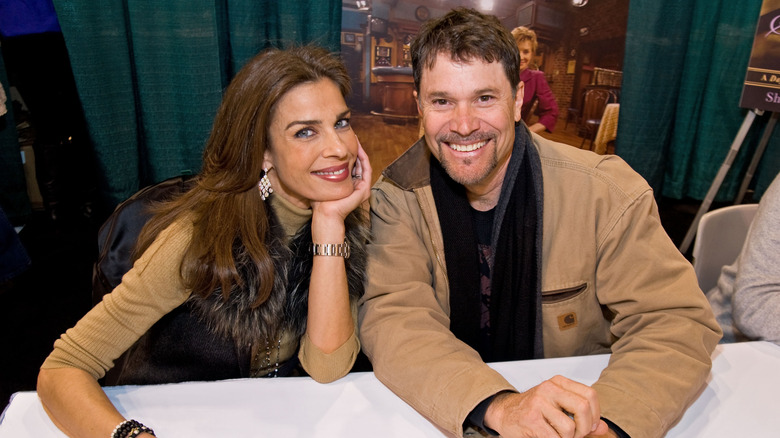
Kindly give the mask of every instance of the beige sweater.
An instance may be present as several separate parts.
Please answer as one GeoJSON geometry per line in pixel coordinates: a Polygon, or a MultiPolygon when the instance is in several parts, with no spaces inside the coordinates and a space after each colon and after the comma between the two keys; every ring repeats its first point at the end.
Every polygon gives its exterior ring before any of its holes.
{"type": "MultiPolygon", "coordinates": [[[[43,363],[42,368],[74,367],[84,370],[97,379],[101,378],[114,365],[114,361],[129,348],[153,325],[165,315],[186,301],[191,292],[183,286],[180,271],[180,262],[191,238],[192,224],[179,221],[164,230],[124,276],[121,283],[75,325],[54,342],[54,350],[43,363]]],[[[361,346],[355,333],[337,350],[329,354],[322,352],[304,335],[299,341],[290,333],[284,333],[278,351],[278,361],[284,361],[292,357],[297,351],[301,364],[311,377],[320,382],[330,382],[346,375],[352,366],[361,346]]],[[[295,207],[279,196],[272,196],[272,204],[289,239],[311,218],[311,211],[295,207]]],[[[253,346],[253,360],[252,367],[253,375],[263,375],[267,373],[277,360],[277,349],[275,344],[269,354],[264,353],[267,347],[264,340],[253,346]]],[[[353,315],[357,314],[354,306],[353,315]]]]}

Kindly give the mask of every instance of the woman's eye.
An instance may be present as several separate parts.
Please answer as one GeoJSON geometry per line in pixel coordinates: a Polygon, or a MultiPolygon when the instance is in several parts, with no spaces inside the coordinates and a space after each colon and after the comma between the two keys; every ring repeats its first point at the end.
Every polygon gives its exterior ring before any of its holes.
{"type": "Polygon", "coordinates": [[[305,128],[296,132],[294,136],[296,138],[308,138],[314,135],[315,131],[309,128],[305,128]]]}
{"type": "Polygon", "coordinates": [[[350,119],[348,118],[345,118],[338,120],[335,126],[337,128],[335,129],[346,128],[350,126],[350,119]]]}

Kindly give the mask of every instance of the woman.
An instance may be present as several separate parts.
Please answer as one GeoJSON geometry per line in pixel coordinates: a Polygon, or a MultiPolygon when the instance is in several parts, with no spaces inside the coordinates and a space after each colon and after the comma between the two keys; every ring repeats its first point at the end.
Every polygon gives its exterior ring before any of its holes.
{"type": "Polygon", "coordinates": [[[134,420],[125,420],[109,401],[97,382],[124,351],[128,350],[118,383],[154,383],[287,374],[297,361],[315,380],[327,383],[348,373],[360,348],[355,332],[356,299],[362,293],[365,261],[364,245],[369,235],[361,205],[369,198],[371,165],[349,124],[350,113],[345,102],[350,80],[342,63],[322,49],[307,47],[285,51],[269,50],[250,60],[227,88],[204,153],[203,168],[188,191],[172,201],[162,204],[138,237],[135,263],[122,282],[76,325],[55,342],[55,349],[42,365],[38,380],[38,393],[53,422],[70,436],[123,438],[127,436],[151,436],[154,432],[134,420]]]}
{"type": "Polygon", "coordinates": [[[521,111],[524,120],[529,120],[534,103],[538,102],[535,112],[539,120],[528,127],[533,132],[539,133],[544,131],[553,132],[559,112],[556,100],[546,80],[543,72],[529,68],[537,49],[538,44],[536,35],[534,31],[522,26],[511,30],[520,53],[520,79],[524,85],[524,93],[521,111]]]}

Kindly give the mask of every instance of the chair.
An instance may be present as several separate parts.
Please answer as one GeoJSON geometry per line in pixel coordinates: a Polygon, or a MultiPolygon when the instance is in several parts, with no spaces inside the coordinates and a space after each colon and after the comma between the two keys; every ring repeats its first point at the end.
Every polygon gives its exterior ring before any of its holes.
{"type": "MultiPolygon", "coordinates": [[[[191,187],[191,176],[181,176],[168,179],[156,184],[143,188],[117,206],[109,217],[100,228],[98,235],[98,257],[93,267],[92,284],[92,297],[93,305],[97,304],[121,282],[123,276],[132,266],[132,251],[143,227],[152,215],[148,208],[154,203],[169,199],[191,187]]],[[[119,383],[127,354],[125,353],[115,360],[114,367],[109,370],[101,380],[101,384],[111,386],[119,383]]]]}
{"type": "Polygon", "coordinates": [[[593,141],[592,141],[590,149],[597,153],[602,155],[607,153],[608,145],[611,141],[613,144],[617,137],[617,131],[618,125],[620,104],[616,103],[608,103],[605,108],[595,136],[593,141]]]}
{"type": "Polygon", "coordinates": [[[694,267],[700,287],[705,293],[716,286],[722,267],[733,263],[741,251],[754,216],[758,208],[758,204],[745,204],[725,207],[708,212],[702,216],[698,225],[697,232],[692,254],[694,267]]]}
{"type": "Polygon", "coordinates": [[[117,206],[113,212],[100,228],[98,235],[98,257],[93,268],[93,289],[92,293],[93,305],[101,301],[104,295],[112,291],[121,281],[122,277],[132,266],[131,254],[140,231],[151,216],[148,208],[152,203],[168,199],[188,189],[191,185],[190,176],[181,176],[172,178],[140,190],[117,206]]]}
{"type": "Polygon", "coordinates": [[[566,130],[570,121],[574,123],[575,127],[579,130],[580,126],[580,120],[581,110],[584,106],[584,103],[586,91],[582,91],[579,95],[577,100],[573,99],[570,106],[567,111],[566,120],[564,127],[566,130]]]}
{"type": "Polygon", "coordinates": [[[617,95],[610,90],[598,88],[588,90],[585,94],[581,119],[580,134],[583,138],[580,148],[584,146],[585,142],[589,140],[592,144],[599,127],[604,110],[607,104],[617,102],[617,95]]]}
{"type": "Polygon", "coordinates": [[[569,107],[567,110],[566,120],[565,121],[564,130],[568,128],[568,124],[571,120],[575,125],[579,123],[579,109],[574,107],[569,107]]]}

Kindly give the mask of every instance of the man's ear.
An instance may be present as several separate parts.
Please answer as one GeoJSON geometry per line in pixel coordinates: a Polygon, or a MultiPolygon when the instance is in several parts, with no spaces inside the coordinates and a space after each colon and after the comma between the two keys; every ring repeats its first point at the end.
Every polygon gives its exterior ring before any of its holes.
{"type": "Polygon", "coordinates": [[[522,107],[524,95],[524,83],[521,79],[518,84],[516,94],[514,108],[514,116],[515,122],[521,121],[522,117],[522,107]]]}
{"type": "Polygon", "coordinates": [[[418,92],[419,91],[415,90],[413,92],[413,97],[415,101],[418,112],[419,115],[422,116],[422,111],[418,97],[418,92]]]}

